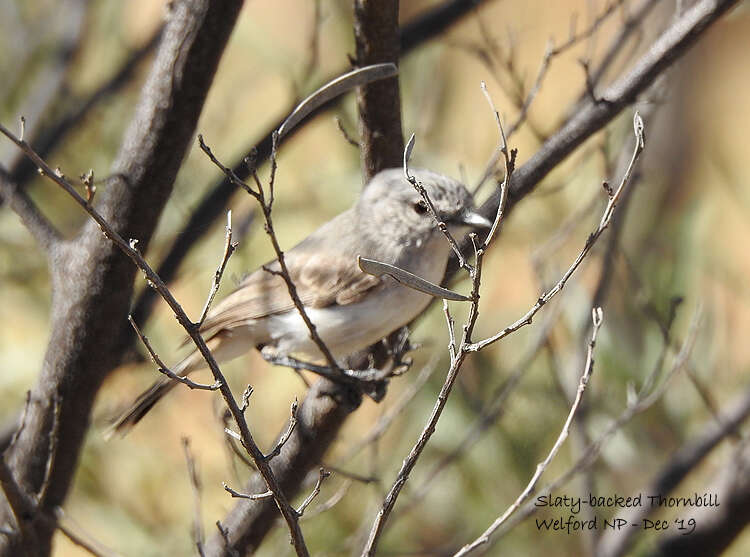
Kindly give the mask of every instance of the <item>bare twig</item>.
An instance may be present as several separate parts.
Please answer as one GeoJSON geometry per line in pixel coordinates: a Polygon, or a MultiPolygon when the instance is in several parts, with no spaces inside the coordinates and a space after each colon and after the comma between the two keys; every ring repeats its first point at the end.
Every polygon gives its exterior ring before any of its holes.
{"type": "Polygon", "coordinates": [[[594,364],[593,353],[598,332],[602,322],[602,308],[595,308],[592,312],[592,321],[593,325],[591,339],[588,345],[586,363],[581,375],[576,395],[561,432],[546,458],[538,464],[535,472],[526,487],[510,507],[489,526],[482,535],[472,542],[466,545],[456,553],[456,557],[467,555],[488,542],[490,537],[520,506],[531,494],[542,475],[550,463],[554,459],[563,443],[567,439],[570,427],[580,405],[582,397],[592,373],[594,364]]]}
{"type": "MultiPolygon", "coordinates": [[[[538,491],[538,496],[546,496],[559,489],[566,484],[574,477],[588,469],[597,459],[605,444],[635,416],[650,408],[665,392],[674,376],[686,366],[693,348],[699,327],[701,312],[699,308],[694,314],[686,337],[669,370],[660,384],[652,389],[647,391],[642,387],[633,398],[628,400],[627,406],[619,416],[611,422],[607,428],[583,450],[581,455],[567,471],[538,491]]],[[[527,502],[501,527],[489,544],[497,542],[502,536],[539,509],[535,504],[535,499],[527,502]]],[[[644,382],[644,386],[654,384],[653,378],[659,374],[664,359],[660,357],[658,362],[653,368],[644,382]]],[[[671,347],[665,343],[664,351],[668,351],[671,347]]]]}
{"type": "Polygon", "coordinates": [[[129,321],[139,338],[146,348],[150,355],[152,360],[158,367],[158,371],[172,380],[179,382],[185,385],[190,389],[215,391],[219,389],[221,385],[218,381],[211,384],[205,384],[194,382],[186,376],[177,375],[167,367],[152,347],[148,338],[142,332],[134,320],[132,316],[128,316],[129,321]]]}
{"type": "Polygon", "coordinates": [[[552,50],[552,56],[558,55],[585,39],[592,37],[606,20],[614,13],[616,9],[622,5],[627,0],[612,0],[607,5],[603,11],[598,15],[594,19],[588,28],[579,33],[575,33],[571,28],[571,33],[567,41],[552,50]]]}
{"type": "Polygon", "coordinates": [[[546,344],[559,315],[559,306],[551,309],[527,352],[514,367],[512,371],[502,383],[493,391],[488,401],[470,429],[451,451],[441,458],[424,477],[421,484],[412,488],[409,500],[401,510],[401,515],[412,508],[429,493],[430,488],[439,475],[454,462],[467,455],[470,449],[492,425],[496,423],[503,414],[506,407],[505,403],[546,344]]]}
{"type": "Polygon", "coordinates": [[[251,500],[258,500],[270,498],[274,496],[273,492],[269,490],[265,492],[257,494],[247,494],[241,493],[236,491],[230,487],[225,483],[222,484],[226,492],[230,493],[233,498],[239,498],[251,500]]]}
{"type": "Polygon", "coordinates": [[[455,321],[452,316],[450,310],[450,306],[445,298],[443,301],[443,312],[445,316],[447,328],[449,336],[449,342],[448,346],[451,359],[456,358],[457,347],[455,331],[455,321]]]}
{"type": "Polygon", "coordinates": [[[302,517],[305,511],[305,510],[320,492],[321,486],[323,481],[332,474],[321,467],[319,470],[318,478],[312,492],[310,493],[300,505],[297,510],[298,517],[302,517]]]}
{"type": "Polygon", "coordinates": [[[335,121],[339,130],[346,141],[352,146],[359,149],[359,142],[353,138],[351,136],[348,132],[344,126],[344,124],[339,116],[335,116],[335,121]]]}
{"type": "Polygon", "coordinates": [[[7,173],[4,168],[0,167],[0,200],[5,201],[8,205],[19,217],[26,228],[32,235],[41,248],[48,254],[51,250],[61,239],[60,233],[42,213],[30,197],[7,173]]]}
{"type": "Polygon", "coordinates": [[[321,6],[321,0],[314,0],[314,8],[312,22],[312,28],[310,37],[307,48],[308,52],[308,58],[303,66],[301,74],[301,82],[306,82],[319,64],[320,50],[320,35],[321,25],[323,21],[321,6]]]}
{"type": "Polygon", "coordinates": [[[541,88],[545,77],[550,66],[551,61],[555,54],[554,42],[550,39],[548,44],[535,80],[531,88],[525,97],[519,109],[518,115],[508,128],[507,136],[511,137],[527,119],[529,110],[532,104],[541,88]]]}
{"type": "Polygon", "coordinates": [[[308,552],[294,510],[289,504],[262,453],[255,442],[242,412],[214,358],[194,323],[188,318],[185,312],[161,279],[143,258],[137,249],[116,232],[102,215],[78,193],[62,174],[51,169],[27,143],[18,139],[1,124],[0,132],[16,144],[40,169],[40,173],[60,186],[98,224],[104,235],[114,243],[144,274],[152,287],[156,289],[173,311],[178,321],[188,334],[207,363],[219,387],[218,387],[239,429],[243,445],[250,455],[273,495],[276,502],[289,527],[295,549],[300,556],[307,556],[308,552]]]}
{"type": "Polygon", "coordinates": [[[579,266],[610,222],[616,206],[625,187],[628,183],[636,161],[644,148],[643,123],[637,111],[634,116],[634,130],[636,138],[635,145],[631,161],[617,189],[609,198],[598,227],[587,239],[584,246],[575,260],[554,287],[542,294],[532,308],[519,319],[498,333],[488,338],[473,344],[468,348],[473,351],[480,350],[530,323],[538,311],[558,293],[563,289],[566,283],[579,266]]]}
{"type": "Polygon", "coordinates": [[[72,522],[63,509],[58,506],[54,512],[54,518],[45,515],[43,519],[50,522],[54,522],[57,529],[71,542],[95,557],[119,557],[118,553],[104,546],[98,541],[94,539],[90,533],[82,531],[79,525],[74,528],[64,523],[65,520],[72,522]]]}
{"type": "Polygon", "coordinates": [[[224,172],[228,179],[251,195],[260,204],[265,222],[265,230],[272,244],[280,267],[280,271],[269,271],[279,275],[284,281],[291,298],[297,310],[309,331],[310,337],[324,356],[330,368],[335,375],[344,375],[330,351],[321,338],[314,323],[310,319],[298,294],[287,267],[284,254],[279,244],[274,228],[271,214],[273,199],[273,186],[275,177],[276,159],[276,141],[275,139],[271,157],[272,162],[271,175],[269,182],[269,196],[267,201],[264,189],[255,170],[251,171],[256,183],[257,191],[239,178],[233,170],[223,165],[213,154],[204,141],[201,134],[198,138],[200,147],[214,164],[224,172]]]}
{"type": "Polygon", "coordinates": [[[297,424],[297,417],[298,403],[296,399],[295,399],[290,408],[290,420],[286,431],[279,439],[274,448],[264,457],[268,461],[279,455],[284,445],[289,439],[297,424]]]}
{"type": "Polygon", "coordinates": [[[500,116],[488,91],[485,82],[481,82],[481,89],[494,115],[500,141],[499,152],[503,157],[505,164],[505,175],[503,183],[500,188],[500,202],[491,229],[483,243],[483,248],[485,250],[494,237],[503,218],[507,197],[508,187],[511,176],[515,168],[515,158],[517,153],[516,149],[509,152],[507,142],[507,137],[501,123],[500,116]]]}
{"type": "MultiPolygon", "coordinates": [[[[437,368],[438,356],[433,356],[428,363],[424,365],[417,377],[406,388],[397,401],[382,414],[366,434],[355,444],[349,448],[340,462],[347,462],[360,452],[364,448],[377,440],[387,431],[393,420],[403,412],[408,406],[437,368]]],[[[338,473],[342,473],[334,467],[328,466],[326,467],[338,473]]]]}
{"type": "MultiPolygon", "coordinates": [[[[471,336],[479,314],[479,295],[483,258],[488,245],[484,242],[480,248],[476,240],[476,234],[471,233],[470,237],[475,252],[475,265],[470,266],[464,262],[462,266],[468,270],[472,282],[471,301],[468,318],[464,326],[461,340],[456,354],[451,359],[450,367],[428,420],[406,459],[404,460],[397,476],[386,496],[372,526],[368,539],[362,551],[362,556],[374,556],[378,542],[401,491],[428,442],[434,433],[451,391],[463,363],[470,352],[471,336]]],[[[507,198],[508,185],[513,171],[512,160],[506,153],[506,178],[500,186],[500,201],[493,229],[498,229],[507,198]]],[[[413,134],[404,151],[404,174],[409,178],[407,165],[410,151],[413,146],[413,134]]],[[[501,137],[505,137],[496,110],[495,112],[501,137]]],[[[433,208],[433,215],[440,229],[440,223],[433,208]]],[[[452,237],[448,234],[449,243],[452,237]]]]}
{"type": "MultiPolygon", "coordinates": [[[[24,405],[23,410],[19,419],[18,425],[10,439],[8,446],[5,450],[9,450],[14,446],[23,430],[26,424],[26,419],[31,401],[31,391],[27,390],[26,392],[24,405]]],[[[4,452],[4,450],[0,448],[0,452],[4,452]]]]}
{"type": "Polygon", "coordinates": [[[43,505],[50,487],[52,473],[55,463],[55,456],[57,453],[57,446],[59,441],[60,423],[60,398],[58,394],[53,395],[53,421],[51,429],[49,433],[49,456],[45,465],[45,471],[43,481],[36,498],[36,506],[39,507],[43,505]]]}
{"type": "MultiPolygon", "coordinates": [[[[346,494],[353,483],[352,479],[347,478],[341,485],[337,491],[325,502],[321,503],[304,516],[306,520],[329,510],[341,501],[346,494]]],[[[330,470],[334,472],[336,471],[330,470]]]]}
{"type": "Polygon", "coordinates": [[[21,540],[22,547],[26,547],[31,554],[36,550],[36,543],[33,534],[29,529],[29,521],[34,515],[36,508],[34,500],[25,493],[18,484],[15,479],[12,472],[5,461],[4,454],[0,454],[0,487],[10,508],[16,524],[17,532],[21,540]]]}
{"type": "Polygon", "coordinates": [[[406,180],[410,182],[420,195],[424,201],[439,230],[446,238],[459,261],[459,266],[469,271],[471,269],[460,250],[457,242],[450,232],[445,222],[443,222],[425,188],[409,171],[409,161],[415,142],[415,134],[412,133],[404,149],[403,160],[403,170],[406,180]]]}
{"type": "Polygon", "coordinates": [[[240,553],[236,549],[232,548],[229,538],[229,533],[227,529],[223,526],[220,520],[216,520],[216,526],[222,539],[223,545],[223,549],[232,557],[240,557],[240,553]]]}
{"type": "MultiPolygon", "coordinates": [[[[715,424],[711,423],[698,438],[680,448],[661,469],[640,493],[656,493],[665,495],[672,491],[723,440],[736,433],[738,428],[750,415],[750,391],[748,389],[728,411],[720,413],[715,424]]],[[[596,555],[603,557],[618,557],[628,550],[633,536],[637,531],[629,528],[622,531],[605,533],[599,541],[596,555]]],[[[628,520],[628,524],[639,523],[656,509],[648,506],[624,510],[616,516],[628,520]]]]}
{"type": "Polygon", "coordinates": [[[182,440],[183,449],[187,467],[189,479],[193,495],[194,505],[194,511],[192,531],[194,542],[199,555],[204,557],[204,545],[205,541],[202,522],[201,503],[201,484],[197,469],[196,463],[190,448],[190,441],[188,437],[183,437],[182,440]]]}
{"type": "Polygon", "coordinates": [[[227,212],[227,219],[225,239],[225,246],[222,259],[215,273],[210,290],[199,320],[196,325],[200,328],[204,322],[215,296],[218,291],[225,268],[229,259],[235,250],[238,244],[232,242],[232,233],[231,210],[227,212]]]}

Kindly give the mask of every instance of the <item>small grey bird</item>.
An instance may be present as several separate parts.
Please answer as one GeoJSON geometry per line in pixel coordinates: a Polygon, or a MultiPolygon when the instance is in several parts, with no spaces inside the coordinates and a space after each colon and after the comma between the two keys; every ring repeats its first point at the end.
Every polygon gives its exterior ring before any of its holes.
{"type": "MultiPolygon", "coordinates": [[[[359,256],[394,265],[434,283],[441,282],[451,251],[450,245],[438,228],[421,196],[405,178],[401,168],[381,171],[370,181],[353,207],[330,220],[285,254],[288,270],[307,313],[326,345],[337,360],[370,346],[411,321],[423,311],[431,299],[429,295],[400,284],[389,276],[376,277],[362,272],[356,263],[359,256]]],[[[309,360],[320,360],[322,356],[294,305],[282,278],[261,268],[246,277],[235,290],[210,311],[200,331],[217,361],[229,361],[255,347],[273,351],[277,355],[298,357],[309,360]]],[[[490,228],[491,223],[473,210],[472,197],[464,186],[451,178],[426,170],[417,170],[412,173],[424,187],[436,210],[454,236],[461,236],[473,228],[490,228]]],[[[177,382],[163,376],[138,397],[128,410],[113,424],[112,431],[124,433],[141,419],[177,382]]],[[[206,366],[200,354],[194,351],[173,368],[173,372],[183,376],[206,366]]],[[[279,271],[278,260],[266,266],[279,271]]]]}

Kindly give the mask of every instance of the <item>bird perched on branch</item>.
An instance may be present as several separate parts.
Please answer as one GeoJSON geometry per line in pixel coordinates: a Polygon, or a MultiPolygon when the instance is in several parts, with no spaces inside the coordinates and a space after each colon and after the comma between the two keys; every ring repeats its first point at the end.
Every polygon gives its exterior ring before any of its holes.
{"type": "MultiPolygon", "coordinates": [[[[285,254],[286,266],[307,314],[334,358],[339,359],[370,346],[411,321],[425,309],[431,299],[430,295],[401,284],[390,276],[373,276],[362,271],[357,262],[359,256],[395,266],[433,283],[441,282],[452,247],[438,227],[427,203],[405,176],[401,167],[380,172],[366,186],[354,206],[326,223],[285,254]]],[[[255,347],[281,355],[320,360],[322,355],[294,304],[280,270],[279,261],[274,261],[247,276],[236,289],[211,310],[199,330],[218,362],[231,360],[255,347]]],[[[415,170],[413,175],[424,188],[439,218],[454,236],[463,235],[472,228],[489,228],[491,223],[475,211],[471,195],[462,184],[448,177],[426,170],[415,170]]],[[[123,433],[138,422],[178,381],[162,376],[132,404],[113,424],[112,431],[123,433]]],[[[207,365],[196,350],[171,369],[176,375],[184,376],[207,365]]]]}

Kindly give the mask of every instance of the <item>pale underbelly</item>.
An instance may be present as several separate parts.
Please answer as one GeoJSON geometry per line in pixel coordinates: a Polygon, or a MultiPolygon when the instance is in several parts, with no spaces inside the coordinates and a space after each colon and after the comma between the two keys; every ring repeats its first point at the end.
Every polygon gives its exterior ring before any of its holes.
{"type": "MultiPolygon", "coordinates": [[[[338,359],[370,346],[386,336],[391,332],[405,325],[421,313],[432,297],[400,285],[392,285],[368,296],[361,302],[343,306],[332,306],[324,308],[306,308],[307,314],[316,327],[319,334],[335,358],[338,359]]],[[[316,359],[320,359],[321,353],[310,337],[309,332],[298,312],[292,311],[269,318],[268,331],[271,338],[271,344],[276,346],[278,353],[316,359]]]]}

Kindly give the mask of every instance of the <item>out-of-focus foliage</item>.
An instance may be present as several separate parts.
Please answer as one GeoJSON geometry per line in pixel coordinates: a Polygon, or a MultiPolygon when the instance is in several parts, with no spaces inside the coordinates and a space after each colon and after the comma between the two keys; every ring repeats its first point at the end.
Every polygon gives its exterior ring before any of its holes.
{"type": "MultiPolygon", "coordinates": [[[[671,298],[683,296],[671,334],[684,340],[692,314],[702,305],[703,318],[690,362],[698,383],[679,375],[660,402],[621,431],[607,446],[591,477],[595,494],[636,492],[684,441],[711,423],[711,412],[695,384],[721,409],[746,385],[750,358],[750,251],[750,198],[746,132],[750,125],[750,74],[745,70],[750,19],[745,8],[718,24],[651,97],[654,115],[649,121],[644,162],[627,213],[615,262],[584,420],[575,424],[591,439],[625,408],[628,385],[639,386],[663,349],[657,320],[666,321],[671,298]]],[[[557,300],[531,326],[468,361],[434,438],[415,471],[381,546],[384,552],[403,553],[456,548],[477,535],[516,498],[559,434],[584,357],[591,296],[599,279],[605,238],[557,300]],[[554,331],[507,402],[504,412],[477,443],[436,479],[424,500],[407,512],[401,512],[433,466],[465,437],[481,409],[535,339],[545,315],[557,315],[554,331]]],[[[65,510],[101,542],[127,555],[189,555],[193,503],[180,438],[190,436],[203,484],[202,516],[207,533],[233,504],[220,482],[240,487],[249,472],[227,453],[218,414],[219,396],[179,388],[124,440],[103,441],[102,434],[107,418],[155,377],[153,366],[128,364],[113,374],[101,393],[93,427],[65,510]]],[[[567,39],[574,14],[580,31],[602,10],[601,1],[505,1],[488,3],[446,34],[407,57],[401,65],[404,131],[418,136],[412,162],[475,183],[497,143],[495,124],[478,85],[484,79],[507,122],[519,114],[506,90],[512,79],[501,66],[489,67],[476,52],[490,40],[512,63],[528,92],[551,36],[560,44],[567,39]]],[[[220,67],[197,129],[225,163],[236,159],[321,78],[344,66],[353,46],[350,5],[342,1],[322,1],[317,59],[309,72],[315,3],[303,0],[247,3],[220,67]]],[[[612,173],[622,150],[631,150],[631,110],[585,144],[513,211],[486,262],[477,339],[493,333],[518,318],[573,259],[599,218],[606,200],[601,180],[619,181],[612,173]],[[535,267],[534,253],[566,229],[535,267]]],[[[439,311],[431,311],[416,327],[413,338],[424,343],[411,373],[393,381],[385,403],[367,402],[352,416],[326,463],[381,480],[372,484],[353,483],[336,507],[302,522],[308,544],[315,553],[347,554],[360,545],[382,497],[430,411],[447,365],[445,325],[439,311]],[[340,460],[415,378],[432,354],[443,354],[431,379],[381,440],[345,463],[340,460]]],[[[13,213],[3,207],[0,220],[0,421],[13,419],[22,406],[23,393],[35,381],[44,352],[50,295],[44,258],[13,213]]],[[[282,245],[289,247],[350,204],[360,188],[358,152],[343,139],[330,113],[309,124],[280,150],[275,223],[282,245]]],[[[0,7],[0,115],[7,126],[37,101],[52,72],[61,72],[59,49],[71,3],[11,0],[0,7]]],[[[71,99],[87,97],[158,26],[165,8],[152,0],[91,3],[69,69],[61,73],[62,101],[26,122],[30,129],[64,111],[71,99]]],[[[591,38],[554,60],[524,127],[510,139],[522,165],[558,124],[585,86],[579,58],[598,60],[623,20],[618,9],[591,38]]],[[[145,62],[127,87],[95,108],[48,159],[71,177],[93,168],[98,177],[106,175],[149,65],[145,62]]],[[[287,369],[272,369],[254,353],[225,366],[237,393],[250,381],[256,390],[248,413],[250,426],[261,445],[269,447],[286,420],[291,399],[304,396],[304,384],[287,369]]],[[[147,257],[157,262],[203,194],[220,176],[196,145],[190,151],[147,257]]],[[[194,316],[199,312],[223,245],[221,223],[209,229],[186,261],[172,290],[194,316]]],[[[538,531],[531,519],[502,540],[505,555],[578,554],[586,536],[538,531]]],[[[65,234],[73,234],[85,216],[48,183],[36,178],[29,187],[33,197],[65,234]]],[[[222,292],[230,291],[233,280],[272,257],[264,232],[253,224],[229,265],[222,292]]],[[[165,360],[174,361],[181,333],[167,307],[160,306],[145,330],[165,360]]],[[[639,53],[675,8],[665,1],[624,49],[611,74],[630,64],[627,53],[639,53]]],[[[703,491],[729,453],[723,446],[678,491],[703,491]]],[[[580,452],[582,439],[576,430],[545,476],[552,479],[567,469],[580,452]]],[[[253,199],[237,193],[231,204],[236,225],[253,212],[253,199]]],[[[357,134],[355,105],[349,97],[337,112],[351,135],[357,134]]],[[[261,550],[272,556],[286,549],[288,534],[281,527],[261,550]]],[[[407,21],[435,2],[402,2],[402,21],[407,21]]],[[[336,475],[324,485],[319,504],[336,494],[347,479],[336,475]]],[[[58,534],[55,555],[79,555],[84,553],[58,534]]],[[[0,142],[1,163],[9,166],[17,155],[7,142],[0,142]]],[[[750,541],[746,534],[732,545],[731,555],[746,555],[750,541]]],[[[589,487],[574,481],[563,493],[585,495],[589,487]]]]}

